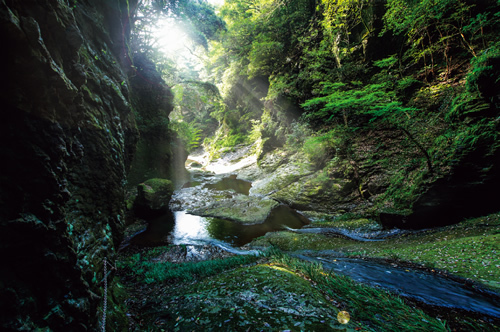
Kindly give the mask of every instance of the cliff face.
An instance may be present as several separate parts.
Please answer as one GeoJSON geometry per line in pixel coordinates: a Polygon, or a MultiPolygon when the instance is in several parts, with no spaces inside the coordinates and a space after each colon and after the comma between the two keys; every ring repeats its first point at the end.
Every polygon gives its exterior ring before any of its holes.
{"type": "Polygon", "coordinates": [[[129,185],[133,186],[152,178],[165,178],[180,182],[187,179],[184,163],[187,158],[187,153],[184,149],[183,144],[177,140],[176,135],[169,127],[169,115],[173,109],[173,94],[155,67],[154,63],[143,54],[137,53],[133,59],[135,70],[130,76],[131,98],[137,117],[137,124],[140,133],[140,137],[137,143],[137,149],[128,178],[129,185]]]}
{"type": "MultiPolygon", "coordinates": [[[[130,66],[125,45],[129,31],[128,20],[129,8],[137,1],[115,0],[58,1],[54,0],[18,1],[0,0],[0,31],[4,50],[2,57],[4,86],[0,93],[2,120],[0,124],[0,239],[2,258],[0,301],[0,324],[4,330],[33,330],[46,327],[60,331],[95,330],[102,313],[104,298],[104,257],[113,263],[113,257],[120,240],[124,219],[124,189],[126,173],[132,159],[138,134],[131,111],[127,75],[130,66]]],[[[117,295],[111,275],[108,279],[108,329],[117,331],[126,326],[114,302],[117,295]]]]}

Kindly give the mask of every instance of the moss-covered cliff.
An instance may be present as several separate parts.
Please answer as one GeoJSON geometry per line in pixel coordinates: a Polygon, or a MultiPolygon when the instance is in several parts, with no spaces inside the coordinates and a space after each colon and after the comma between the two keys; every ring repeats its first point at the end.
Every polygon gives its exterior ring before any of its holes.
{"type": "MultiPolygon", "coordinates": [[[[2,259],[0,301],[2,330],[26,330],[85,331],[96,329],[102,316],[104,300],[104,258],[108,258],[110,272],[124,224],[124,189],[127,170],[130,166],[138,135],[131,108],[128,74],[131,69],[126,44],[129,32],[129,14],[136,0],[84,1],[17,1],[1,0],[0,5],[0,30],[2,42],[3,86],[0,97],[2,119],[0,126],[0,244],[2,259]]],[[[126,326],[117,301],[118,291],[112,273],[108,277],[107,310],[109,330],[120,330],[126,326]]]]}
{"type": "Polygon", "coordinates": [[[315,172],[289,181],[275,181],[272,197],[304,210],[322,211],[329,214],[360,213],[378,217],[386,227],[423,228],[455,223],[466,217],[477,216],[498,210],[497,198],[492,194],[500,181],[499,104],[500,42],[497,34],[500,11],[498,0],[486,0],[479,2],[464,0],[429,1],[371,0],[335,1],[289,0],[284,4],[276,1],[256,1],[257,6],[237,0],[228,0],[220,11],[229,26],[218,42],[213,44],[212,66],[230,111],[225,113],[224,132],[220,129],[212,140],[206,140],[214,147],[229,146],[219,142],[256,142],[260,161],[265,163],[265,153],[274,148],[287,152],[283,164],[298,158],[292,155],[303,155],[301,162],[315,172]],[[241,82],[250,82],[242,94],[241,82]],[[256,98],[261,104],[251,103],[256,98]]]}

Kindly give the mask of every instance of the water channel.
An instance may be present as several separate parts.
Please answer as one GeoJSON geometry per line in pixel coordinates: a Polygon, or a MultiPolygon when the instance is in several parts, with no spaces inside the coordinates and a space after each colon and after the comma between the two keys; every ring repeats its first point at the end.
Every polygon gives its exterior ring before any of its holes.
{"type": "Polygon", "coordinates": [[[494,294],[477,290],[458,281],[429,272],[380,262],[375,260],[346,258],[337,256],[333,253],[311,252],[294,253],[293,256],[308,261],[321,263],[327,271],[348,276],[357,281],[377,287],[381,287],[390,291],[423,303],[435,306],[465,310],[500,319],[500,297],[494,294]]]}

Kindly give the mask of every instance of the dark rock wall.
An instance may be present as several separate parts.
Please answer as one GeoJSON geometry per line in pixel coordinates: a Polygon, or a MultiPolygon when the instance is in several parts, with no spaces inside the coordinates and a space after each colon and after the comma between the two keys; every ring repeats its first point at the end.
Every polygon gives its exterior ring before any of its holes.
{"type": "Polygon", "coordinates": [[[498,195],[500,180],[500,147],[498,142],[490,141],[487,145],[479,146],[464,157],[459,164],[454,167],[449,175],[436,181],[415,203],[413,207],[413,213],[405,219],[402,225],[397,225],[401,228],[423,228],[441,226],[457,223],[466,218],[484,215],[498,211],[500,207],[500,200],[498,195]]]}
{"type": "MultiPolygon", "coordinates": [[[[0,29],[2,44],[3,87],[0,93],[0,224],[0,247],[2,262],[0,273],[0,324],[3,330],[33,330],[46,328],[57,331],[97,330],[102,311],[103,301],[103,259],[108,256],[111,263],[120,240],[124,221],[124,188],[127,169],[130,165],[138,135],[130,104],[127,75],[130,68],[125,42],[128,37],[128,8],[137,1],[115,0],[102,1],[98,0],[38,0],[26,1],[0,0],[0,29]]],[[[108,330],[126,330],[126,325],[115,304],[117,290],[110,276],[108,295],[108,330]]]]}
{"type": "Polygon", "coordinates": [[[131,97],[132,103],[137,116],[137,123],[140,133],[137,149],[128,178],[129,185],[134,186],[149,179],[156,178],[171,179],[177,184],[182,184],[189,179],[183,163],[187,160],[187,152],[175,133],[169,129],[169,116],[173,109],[173,94],[156,69],[155,64],[142,53],[136,53],[133,58],[135,71],[130,75],[131,97]]]}

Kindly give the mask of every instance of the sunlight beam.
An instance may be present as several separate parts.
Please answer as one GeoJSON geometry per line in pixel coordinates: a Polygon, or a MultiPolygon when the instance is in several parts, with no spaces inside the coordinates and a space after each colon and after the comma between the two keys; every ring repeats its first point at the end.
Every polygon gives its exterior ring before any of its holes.
{"type": "Polygon", "coordinates": [[[169,53],[176,53],[183,50],[188,42],[188,38],[187,34],[174,20],[170,19],[165,19],[158,22],[158,26],[155,30],[154,35],[158,42],[158,45],[162,52],[169,53]]]}

